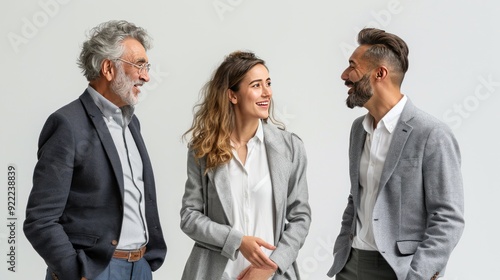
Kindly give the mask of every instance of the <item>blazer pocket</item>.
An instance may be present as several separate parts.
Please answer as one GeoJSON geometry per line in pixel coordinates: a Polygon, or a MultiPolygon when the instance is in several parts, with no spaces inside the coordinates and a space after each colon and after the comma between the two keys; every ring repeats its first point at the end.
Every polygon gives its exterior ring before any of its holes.
{"type": "Polygon", "coordinates": [[[401,159],[399,163],[399,166],[404,167],[418,167],[419,165],[419,158],[404,158],[406,159],[401,159]]]}
{"type": "Polygon", "coordinates": [[[97,242],[99,238],[98,236],[80,233],[69,233],[68,236],[70,241],[75,249],[84,249],[94,247],[97,242]]]}
{"type": "Polygon", "coordinates": [[[404,240],[400,241],[396,241],[398,249],[400,254],[405,255],[413,255],[416,251],[421,242],[422,241],[416,240],[404,240]]]}

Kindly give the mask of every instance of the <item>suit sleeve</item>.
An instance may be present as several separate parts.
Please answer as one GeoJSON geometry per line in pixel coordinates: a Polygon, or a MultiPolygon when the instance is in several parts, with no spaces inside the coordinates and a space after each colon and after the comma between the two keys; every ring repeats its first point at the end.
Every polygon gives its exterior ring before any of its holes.
{"type": "Polygon", "coordinates": [[[61,279],[81,279],[81,270],[76,251],[73,247],[59,220],[63,213],[70,190],[74,165],[75,147],[75,142],[70,124],[62,115],[55,113],[48,118],[40,135],[39,142],[38,161],[35,167],[33,178],[33,186],[28,201],[24,226],[24,233],[35,249],[45,261],[50,269],[61,279]]]}
{"type": "Polygon", "coordinates": [[[185,190],[182,201],[182,206],[180,214],[181,218],[180,226],[183,232],[199,244],[209,249],[219,252],[224,256],[232,260],[235,260],[243,237],[243,233],[233,229],[231,226],[215,222],[208,217],[205,212],[206,198],[206,183],[207,177],[204,173],[203,166],[199,163],[204,159],[196,160],[193,150],[188,151],[187,173],[188,177],[185,186],[185,190]]]}
{"type": "Polygon", "coordinates": [[[406,280],[421,279],[429,279],[434,275],[443,271],[451,253],[461,237],[464,226],[464,203],[460,153],[458,145],[451,131],[446,127],[437,127],[430,132],[424,152],[423,167],[423,181],[425,193],[425,204],[428,215],[427,226],[423,240],[414,254],[406,280]]]}
{"type": "MultiPolygon", "coordinates": [[[[351,248],[348,246],[351,240],[351,233],[353,233],[353,228],[355,212],[355,206],[353,200],[353,193],[358,191],[354,189],[360,185],[351,183],[351,187],[350,194],[348,197],[348,202],[346,207],[342,216],[341,227],[340,232],[338,236],[334,245],[334,255],[344,248],[351,248]]],[[[362,127],[362,121],[365,117],[360,117],[354,121],[351,128],[349,142],[349,156],[350,172],[352,172],[353,166],[355,164],[359,164],[353,158],[353,143],[362,140],[360,139],[355,139],[356,132],[360,130],[364,130],[362,127]]]]}
{"type": "Polygon", "coordinates": [[[270,256],[270,259],[274,261],[278,267],[277,274],[284,274],[288,269],[296,260],[300,249],[303,245],[308,234],[311,221],[311,210],[308,201],[308,188],[306,175],[307,163],[306,151],[302,142],[297,136],[292,135],[293,162],[294,170],[291,171],[291,176],[289,181],[287,201],[286,216],[287,223],[280,239],[275,249],[270,256]]]}
{"type": "Polygon", "coordinates": [[[349,244],[351,235],[354,216],[354,208],[353,199],[352,195],[349,195],[347,205],[342,216],[341,229],[334,246],[334,254],[349,244]]]}

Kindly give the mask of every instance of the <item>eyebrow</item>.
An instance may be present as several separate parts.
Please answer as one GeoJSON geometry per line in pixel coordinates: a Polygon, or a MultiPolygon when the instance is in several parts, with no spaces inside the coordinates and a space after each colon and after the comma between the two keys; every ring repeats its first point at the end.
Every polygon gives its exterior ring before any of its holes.
{"type": "MultiPolygon", "coordinates": [[[[249,82],[249,85],[255,82],[262,82],[262,79],[255,79],[257,80],[253,80],[249,82]]],[[[272,79],[269,77],[265,80],[268,81],[272,79]]]]}
{"type": "Polygon", "coordinates": [[[139,58],[135,60],[136,65],[137,64],[141,63],[145,63],[148,61],[144,58],[139,58]]]}

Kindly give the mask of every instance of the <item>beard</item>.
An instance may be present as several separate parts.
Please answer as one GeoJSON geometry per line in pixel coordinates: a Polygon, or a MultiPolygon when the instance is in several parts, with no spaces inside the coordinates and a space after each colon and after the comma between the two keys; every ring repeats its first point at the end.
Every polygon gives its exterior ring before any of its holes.
{"type": "Polygon", "coordinates": [[[358,81],[353,83],[352,91],[349,95],[346,100],[346,105],[351,109],[355,107],[361,107],[372,97],[373,93],[372,86],[371,88],[369,77],[369,73],[367,73],[358,81]]]}
{"type": "Polygon", "coordinates": [[[123,67],[117,67],[117,73],[116,78],[112,81],[110,86],[113,91],[128,105],[134,106],[138,103],[139,99],[133,92],[135,84],[142,84],[142,81],[134,81],[127,76],[124,71],[123,67]]]}

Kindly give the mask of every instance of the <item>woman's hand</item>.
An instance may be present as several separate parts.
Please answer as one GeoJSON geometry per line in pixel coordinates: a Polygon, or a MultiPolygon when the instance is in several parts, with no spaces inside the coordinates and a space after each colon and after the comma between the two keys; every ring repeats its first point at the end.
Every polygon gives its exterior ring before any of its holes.
{"type": "Polygon", "coordinates": [[[266,280],[270,278],[275,272],[277,270],[273,269],[262,269],[256,268],[251,265],[250,265],[238,275],[237,280],[266,280]]]}
{"type": "Polygon", "coordinates": [[[276,264],[261,250],[261,246],[270,250],[276,249],[276,247],[272,245],[257,237],[251,236],[244,236],[241,244],[239,249],[245,258],[245,259],[249,261],[254,268],[263,269],[272,269],[274,272],[278,268],[276,264]]]}

